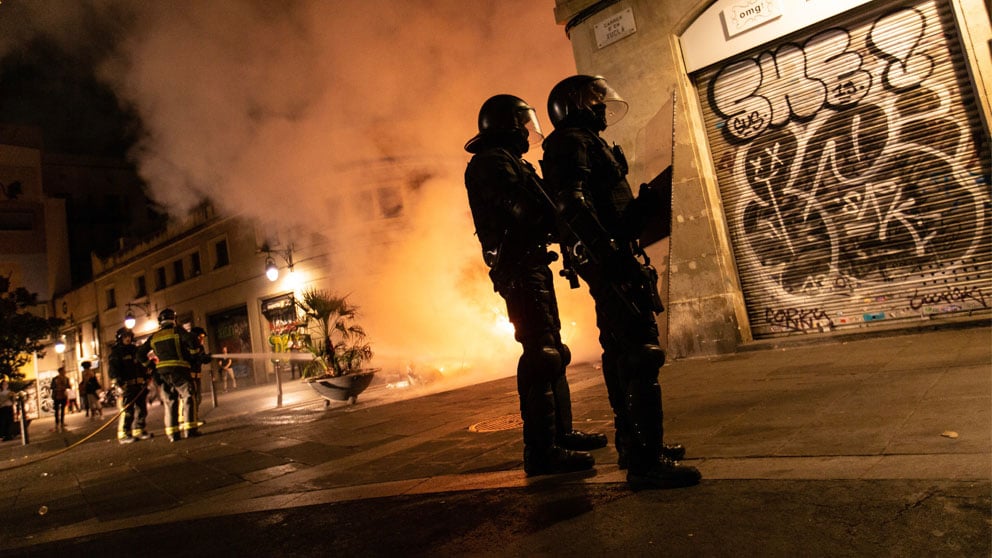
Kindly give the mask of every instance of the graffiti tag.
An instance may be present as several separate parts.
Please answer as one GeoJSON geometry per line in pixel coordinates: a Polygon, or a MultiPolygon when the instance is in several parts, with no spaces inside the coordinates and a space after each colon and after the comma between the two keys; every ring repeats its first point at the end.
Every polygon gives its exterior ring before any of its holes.
{"type": "Polygon", "coordinates": [[[953,287],[937,293],[927,293],[920,295],[917,289],[909,301],[910,306],[913,310],[917,310],[921,308],[925,305],[934,305],[942,303],[962,302],[970,300],[978,303],[983,308],[988,308],[984,294],[980,288],[974,287],[963,288],[953,287]]]}
{"type": "Polygon", "coordinates": [[[808,309],[792,308],[772,309],[770,308],[765,310],[765,316],[766,322],[770,325],[785,328],[789,330],[802,332],[812,329],[827,329],[833,327],[833,322],[826,312],[818,308],[808,309]]]}

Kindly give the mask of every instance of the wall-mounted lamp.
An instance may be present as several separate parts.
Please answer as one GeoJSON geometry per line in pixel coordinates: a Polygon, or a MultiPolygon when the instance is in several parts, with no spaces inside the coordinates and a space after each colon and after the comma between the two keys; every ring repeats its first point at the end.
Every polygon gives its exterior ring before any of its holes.
{"type": "Polygon", "coordinates": [[[259,248],[258,253],[266,253],[265,268],[265,274],[268,279],[273,282],[277,280],[279,276],[279,268],[273,256],[275,254],[284,260],[291,274],[294,270],[293,253],[292,245],[282,250],[277,250],[272,248],[266,243],[259,248]]]}
{"type": "Polygon", "coordinates": [[[66,348],[65,335],[61,335],[60,339],[57,339],[54,345],[55,352],[60,355],[64,353],[66,348]]]}
{"type": "Polygon", "coordinates": [[[271,257],[267,257],[265,265],[265,275],[270,281],[274,281],[278,279],[279,273],[278,268],[274,261],[271,257]]]}
{"type": "Polygon", "coordinates": [[[126,303],[127,309],[125,316],[124,324],[127,329],[133,329],[136,323],[136,318],[131,308],[135,307],[142,310],[145,315],[150,315],[150,303],[126,303]]]}

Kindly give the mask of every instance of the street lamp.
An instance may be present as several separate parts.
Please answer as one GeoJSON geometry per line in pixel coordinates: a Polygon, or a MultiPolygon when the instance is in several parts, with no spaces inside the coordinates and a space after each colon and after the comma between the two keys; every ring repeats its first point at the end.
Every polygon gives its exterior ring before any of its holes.
{"type": "Polygon", "coordinates": [[[66,348],[65,335],[63,335],[58,339],[57,339],[54,345],[55,352],[60,355],[64,353],[66,348]]]}
{"type": "Polygon", "coordinates": [[[131,302],[126,304],[127,310],[125,315],[124,324],[127,329],[133,329],[136,324],[136,318],[132,308],[138,308],[142,310],[146,316],[150,316],[150,303],[131,302]]]}
{"type": "Polygon", "coordinates": [[[294,270],[293,251],[292,244],[283,250],[278,250],[271,248],[266,242],[258,249],[258,253],[266,253],[265,268],[265,274],[269,281],[275,282],[279,277],[279,268],[273,256],[275,254],[284,260],[291,275],[294,270]]]}
{"type": "Polygon", "coordinates": [[[279,275],[278,267],[276,265],[274,261],[271,257],[267,257],[265,267],[265,274],[268,279],[273,282],[277,280],[279,275]]]}

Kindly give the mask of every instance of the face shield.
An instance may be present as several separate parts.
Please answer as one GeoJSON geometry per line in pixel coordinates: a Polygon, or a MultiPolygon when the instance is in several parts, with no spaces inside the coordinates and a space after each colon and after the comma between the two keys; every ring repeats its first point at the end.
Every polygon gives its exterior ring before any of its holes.
{"type": "Polygon", "coordinates": [[[527,141],[530,146],[539,145],[544,139],[536,113],[533,108],[528,107],[527,109],[522,108],[517,111],[516,115],[518,127],[527,130],[527,141]]]}
{"type": "Polygon", "coordinates": [[[610,126],[620,121],[627,114],[628,104],[608,84],[604,79],[594,79],[576,92],[576,104],[579,109],[588,109],[597,114],[603,113],[605,108],[605,125],[610,126]]]}

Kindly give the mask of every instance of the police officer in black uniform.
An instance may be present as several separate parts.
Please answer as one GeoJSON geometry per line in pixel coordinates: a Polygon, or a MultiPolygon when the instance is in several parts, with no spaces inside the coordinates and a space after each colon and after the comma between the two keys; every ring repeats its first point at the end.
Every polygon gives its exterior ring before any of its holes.
{"type": "Polygon", "coordinates": [[[666,356],[660,344],[655,314],[662,311],[656,275],[638,242],[649,213],[645,200],[652,196],[634,197],[626,178],[628,164],[618,146],[610,147],[598,134],[624,116],[628,106],[601,76],[576,75],[559,82],[549,94],[548,111],[555,130],[545,139],[542,164],[546,183],[556,205],[558,226],[563,248],[587,284],[595,301],[603,355],[603,374],[615,420],[620,467],[627,469],[628,484],[635,488],[662,488],[695,485],[702,478],[697,469],[677,462],[685,456],[681,445],[664,445],[662,401],[658,375],[666,356]]]}
{"type": "Polygon", "coordinates": [[[166,395],[164,418],[165,434],[171,442],[177,441],[181,436],[190,437],[200,436],[195,395],[191,374],[191,364],[201,353],[192,334],[176,326],[176,312],[170,308],[165,308],[158,316],[160,329],[145,341],[138,352],[141,363],[147,366],[154,365],[156,381],[160,382],[166,395]]]}
{"type": "Polygon", "coordinates": [[[109,357],[109,374],[123,393],[117,403],[125,409],[119,419],[117,436],[119,443],[124,444],[153,437],[145,430],[147,413],[147,384],[150,377],[146,366],[141,364],[138,357],[138,347],[133,343],[134,335],[132,329],[120,328],[116,333],[116,340],[109,357]]]}
{"type": "Polygon", "coordinates": [[[476,230],[495,290],[505,299],[509,319],[515,326],[515,337],[524,349],[518,363],[517,379],[524,433],[524,468],[528,476],[586,470],[594,466],[594,459],[586,450],[605,447],[605,435],[579,432],[572,428],[571,402],[565,371],[570,358],[568,347],[561,341],[559,313],[549,264],[557,256],[547,250],[554,228],[554,216],[550,201],[540,190],[540,180],[532,166],[521,157],[529,148],[529,140],[541,141],[540,129],[533,108],[519,98],[511,95],[495,95],[483,104],[478,118],[479,132],[464,148],[474,155],[466,169],[465,181],[476,230]]]}

